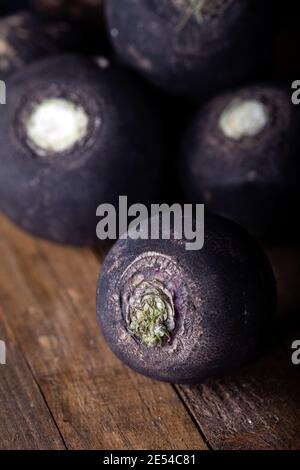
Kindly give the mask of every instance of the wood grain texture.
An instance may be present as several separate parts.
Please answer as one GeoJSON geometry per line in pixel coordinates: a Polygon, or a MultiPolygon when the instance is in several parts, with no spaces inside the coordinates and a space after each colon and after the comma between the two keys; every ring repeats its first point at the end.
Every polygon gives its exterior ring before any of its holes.
{"type": "Polygon", "coordinates": [[[236,374],[219,380],[212,381],[205,385],[192,387],[188,386],[180,386],[179,390],[200,426],[204,434],[214,449],[236,449],[247,450],[260,449],[264,450],[279,449],[296,450],[300,449],[300,411],[299,388],[299,375],[295,367],[290,364],[290,356],[282,348],[271,352],[262,360],[240,371],[236,374]]]}
{"type": "Polygon", "coordinates": [[[274,346],[264,357],[234,374],[223,379],[211,381],[206,384],[192,387],[179,385],[178,390],[202,430],[203,434],[214,449],[300,449],[300,381],[299,368],[291,364],[291,342],[295,339],[300,339],[300,330],[299,326],[300,314],[300,250],[296,247],[290,248],[274,247],[267,250],[274,268],[278,283],[279,305],[278,331],[274,346]]]}
{"type": "Polygon", "coordinates": [[[0,226],[0,338],[7,339],[9,355],[13,358],[14,368],[5,367],[0,369],[0,448],[60,448],[81,449],[227,449],[300,449],[300,394],[299,369],[291,364],[290,340],[296,338],[300,319],[299,308],[300,249],[273,248],[269,251],[278,278],[280,306],[280,328],[276,345],[261,359],[229,376],[197,386],[170,386],[141,377],[122,365],[108,349],[99,333],[95,317],[95,289],[99,268],[99,259],[91,250],[66,248],[35,240],[21,232],[1,216],[0,226]]]}
{"type": "Polygon", "coordinates": [[[9,449],[40,450],[48,449],[59,450],[65,448],[62,440],[37,384],[34,379],[19,347],[16,343],[12,330],[7,327],[5,318],[7,314],[0,308],[0,339],[6,343],[7,352],[6,365],[0,365],[0,449],[5,450],[9,449]]]}
{"type": "MultiPolygon", "coordinates": [[[[17,341],[22,344],[22,349],[67,447],[71,449],[203,449],[207,448],[196,426],[172,386],[152,381],[137,375],[121,364],[108,349],[100,335],[95,316],[95,299],[96,281],[99,271],[99,262],[92,250],[61,247],[31,238],[14,227],[1,216],[0,223],[0,283],[1,289],[0,304],[10,328],[14,331],[17,341]]],[[[15,395],[22,394],[16,387],[15,395]]]]}

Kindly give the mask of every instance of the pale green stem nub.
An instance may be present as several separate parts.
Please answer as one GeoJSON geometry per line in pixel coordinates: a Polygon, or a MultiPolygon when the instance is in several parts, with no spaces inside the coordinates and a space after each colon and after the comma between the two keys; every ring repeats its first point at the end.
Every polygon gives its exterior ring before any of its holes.
{"type": "Polygon", "coordinates": [[[129,301],[127,321],[129,331],[139,338],[144,345],[148,347],[162,346],[165,340],[171,341],[171,332],[175,329],[174,308],[172,299],[164,289],[159,287],[157,282],[153,284],[143,281],[129,301]]]}
{"type": "Polygon", "coordinates": [[[198,23],[202,23],[205,13],[217,11],[222,11],[228,4],[232,0],[177,0],[186,4],[184,13],[178,25],[177,30],[179,31],[183,29],[192,18],[195,18],[198,23]]]}
{"type": "Polygon", "coordinates": [[[203,17],[202,15],[203,13],[203,8],[206,2],[206,0],[189,0],[189,4],[184,15],[183,16],[178,26],[178,30],[179,30],[183,29],[192,17],[194,16],[198,22],[201,22],[203,17]]]}

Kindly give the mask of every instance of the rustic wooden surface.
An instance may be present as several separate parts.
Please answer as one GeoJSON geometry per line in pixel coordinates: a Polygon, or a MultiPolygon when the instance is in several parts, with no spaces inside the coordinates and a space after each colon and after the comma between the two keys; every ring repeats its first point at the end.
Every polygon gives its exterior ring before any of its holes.
{"type": "Polygon", "coordinates": [[[35,239],[23,233],[1,216],[0,221],[0,338],[7,344],[7,364],[0,367],[0,449],[265,449],[300,449],[300,393],[299,370],[291,364],[290,339],[298,339],[296,335],[300,302],[300,250],[271,250],[279,280],[281,325],[276,343],[263,358],[228,377],[199,386],[174,386],[157,382],[141,377],[127,368],[111,354],[99,332],[95,317],[95,288],[100,266],[100,256],[92,250],[61,247],[35,239]]]}

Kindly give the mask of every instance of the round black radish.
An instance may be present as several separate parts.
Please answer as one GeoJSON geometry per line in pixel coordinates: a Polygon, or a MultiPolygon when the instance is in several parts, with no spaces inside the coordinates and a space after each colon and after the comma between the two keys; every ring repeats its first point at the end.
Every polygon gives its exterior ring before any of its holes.
{"type": "Polygon", "coordinates": [[[84,44],[78,43],[79,48],[73,48],[75,52],[89,53],[89,55],[102,54],[106,54],[110,52],[110,48],[108,42],[103,19],[103,0],[31,0],[31,4],[34,10],[42,17],[49,19],[66,20],[78,29],[78,36],[84,44]],[[105,48],[103,51],[103,45],[105,48]]]}
{"type": "Polygon", "coordinates": [[[87,244],[96,242],[96,209],[102,202],[117,205],[119,195],[127,195],[129,203],[137,202],[148,203],[155,199],[160,186],[160,170],[163,157],[162,135],[156,112],[144,87],[137,79],[121,68],[112,66],[106,58],[95,61],[70,55],[43,60],[16,74],[9,82],[7,88],[8,94],[6,107],[0,118],[0,139],[1,143],[0,158],[0,208],[17,224],[35,235],[58,242],[76,244],[87,244]]]}
{"type": "Polygon", "coordinates": [[[179,383],[199,383],[210,377],[225,373],[248,362],[258,354],[269,342],[273,327],[272,323],[276,304],[276,286],[272,270],[267,259],[255,241],[242,229],[234,223],[219,217],[207,216],[205,222],[205,241],[203,250],[186,251],[185,240],[166,239],[152,240],[118,240],[106,258],[97,287],[97,317],[104,336],[113,352],[129,366],[138,372],[158,380],[179,383]]]}
{"type": "MultiPolygon", "coordinates": [[[[79,37],[78,32],[65,21],[44,21],[32,13],[23,11],[0,19],[0,79],[5,80],[14,73],[25,66],[48,56],[68,51],[79,45],[79,37]]],[[[80,44],[82,44],[82,39],[80,36],[80,44]]]]}
{"type": "Polygon", "coordinates": [[[237,84],[250,77],[260,62],[267,48],[269,22],[266,21],[268,0],[122,0],[122,7],[119,0],[108,0],[105,4],[106,15],[110,37],[117,53],[123,61],[136,69],[155,84],[169,92],[200,96],[215,92],[237,84]]]}
{"type": "Polygon", "coordinates": [[[218,96],[201,109],[185,136],[180,172],[187,201],[205,203],[209,210],[238,222],[256,236],[263,239],[278,239],[290,236],[296,227],[295,215],[298,211],[297,205],[300,199],[299,183],[300,165],[299,155],[300,151],[300,119],[298,107],[292,105],[290,91],[277,86],[263,85],[248,87],[218,96]]]}
{"type": "Polygon", "coordinates": [[[78,21],[87,20],[99,20],[101,16],[103,0],[35,0],[31,0],[33,7],[38,11],[48,17],[53,17],[64,18],[78,21]]]}
{"type": "Polygon", "coordinates": [[[76,32],[76,42],[70,50],[78,53],[82,53],[90,55],[106,55],[110,53],[110,47],[104,25],[103,12],[103,0],[31,0],[32,9],[42,18],[47,20],[66,21],[76,32]]]}

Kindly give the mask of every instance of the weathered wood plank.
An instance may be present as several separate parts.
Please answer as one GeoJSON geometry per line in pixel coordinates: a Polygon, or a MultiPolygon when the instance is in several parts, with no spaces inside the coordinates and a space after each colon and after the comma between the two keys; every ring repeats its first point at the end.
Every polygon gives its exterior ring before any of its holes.
{"type": "Polygon", "coordinates": [[[2,239],[0,243],[0,285],[4,287],[0,302],[8,317],[9,322],[22,346],[31,367],[68,448],[73,449],[207,449],[198,430],[172,386],[152,381],[137,375],[125,367],[111,354],[100,335],[95,316],[95,290],[99,267],[99,262],[92,250],[61,247],[35,240],[16,229],[5,219],[1,218],[0,235],[2,239]]]}
{"type": "Polygon", "coordinates": [[[231,376],[218,380],[213,380],[206,384],[193,387],[183,386],[178,387],[179,392],[201,428],[203,433],[214,449],[300,449],[300,380],[299,371],[291,362],[291,352],[290,345],[291,338],[296,339],[299,324],[300,296],[299,292],[300,268],[300,250],[296,248],[273,248],[268,250],[277,277],[279,294],[280,330],[278,336],[278,340],[281,345],[275,347],[260,360],[231,376]]]}
{"type": "Polygon", "coordinates": [[[300,449],[300,412],[299,389],[299,374],[290,362],[290,356],[282,349],[272,351],[262,360],[255,364],[240,371],[235,375],[220,380],[210,381],[207,385],[192,386],[180,386],[179,390],[213,449],[300,449]]]}
{"type": "MultiPolygon", "coordinates": [[[[65,447],[49,411],[19,347],[16,343],[12,330],[6,326],[6,318],[11,312],[3,311],[0,306],[0,339],[6,343],[6,365],[0,365],[0,450],[12,449],[37,450],[49,449],[56,450],[64,449],[65,447]]],[[[0,303],[2,298],[2,292],[0,286],[0,303]]]]}

